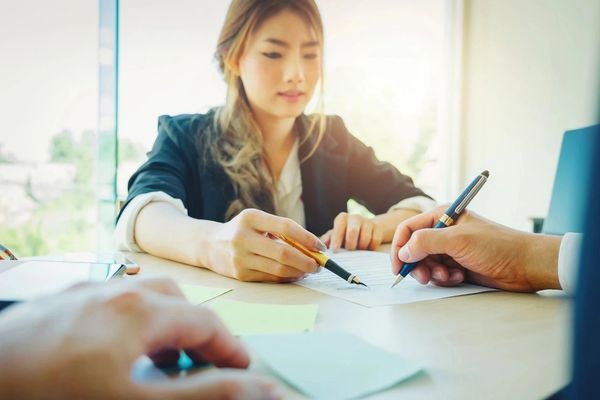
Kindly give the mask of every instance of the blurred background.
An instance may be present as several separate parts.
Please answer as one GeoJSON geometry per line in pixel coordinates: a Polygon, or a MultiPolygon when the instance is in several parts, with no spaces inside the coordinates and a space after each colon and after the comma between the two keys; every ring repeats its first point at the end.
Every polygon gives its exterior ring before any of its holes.
{"type": "MultiPolygon", "coordinates": [[[[596,123],[600,62],[600,0],[317,0],[325,25],[325,111],[343,117],[350,131],[374,149],[379,158],[392,163],[440,202],[450,201],[474,175],[489,168],[492,178],[470,207],[494,220],[520,229],[531,230],[531,217],[545,217],[548,207],[563,131],[596,123]]],[[[201,112],[223,103],[225,88],[212,56],[229,1],[205,0],[22,0],[18,2],[0,0],[0,241],[23,256],[109,249],[117,204],[126,197],[128,176],[142,163],[155,138],[158,115],[201,112]]],[[[363,212],[358,204],[349,204],[350,211],[363,212]]]]}

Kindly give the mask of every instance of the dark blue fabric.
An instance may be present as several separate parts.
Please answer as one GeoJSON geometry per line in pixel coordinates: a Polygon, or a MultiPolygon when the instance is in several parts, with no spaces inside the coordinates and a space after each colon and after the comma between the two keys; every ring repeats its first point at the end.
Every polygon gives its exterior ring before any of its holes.
{"type": "MultiPolygon", "coordinates": [[[[411,178],[402,174],[391,164],[377,160],[372,149],[350,134],[340,117],[328,116],[326,133],[314,154],[301,165],[304,210],[307,229],[319,236],[332,227],[334,218],[347,208],[347,200],[353,199],[364,205],[375,214],[383,213],[400,200],[416,196],[427,196],[421,190],[415,187],[411,178]]],[[[162,191],[177,199],[181,199],[190,217],[224,222],[227,208],[234,199],[235,194],[231,182],[222,168],[206,159],[206,152],[198,138],[207,129],[212,129],[212,113],[159,117],[158,136],[146,161],[129,180],[129,194],[123,209],[136,195],[156,191],[162,191]]],[[[314,143],[313,138],[309,138],[299,148],[300,160],[308,154],[314,143]]],[[[307,117],[301,116],[298,120],[298,130],[306,129],[307,117]]]]}
{"type": "Polygon", "coordinates": [[[573,377],[570,390],[570,399],[600,399],[600,233],[600,137],[596,144],[593,163],[590,175],[589,185],[587,223],[581,257],[575,305],[575,319],[573,373],[573,377]]]}

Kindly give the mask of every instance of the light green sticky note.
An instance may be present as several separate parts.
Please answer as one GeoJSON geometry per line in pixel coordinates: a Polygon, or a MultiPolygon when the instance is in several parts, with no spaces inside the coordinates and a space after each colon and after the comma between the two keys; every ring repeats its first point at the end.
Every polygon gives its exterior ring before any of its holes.
{"type": "Polygon", "coordinates": [[[190,284],[177,284],[189,302],[195,305],[200,304],[214,298],[219,296],[232,290],[233,289],[229,289],[208,287],[198,285],[190,284]]]}
{"type": "Polygon", "coordinates": [[[208,305],[223,320],[225,324],[234,335],[247,335],[277,333],[295,333],[309,331],[313,329],[318,309],[318,305],[314,304],[304,305],[289,305],[261,304],[222,300],[208,305]]]}
{"type": "Polygon", "coordinates": [[[280,377],[299,390],[313,398],[326,399],[350,399],[374,393],[393,386],[417,373],[421,368],[414,363],[404,360],[396,355],[374,346],[351,334],[327,332],[298,334],[248,336],[243,339],[266,364],[280,377]]]}

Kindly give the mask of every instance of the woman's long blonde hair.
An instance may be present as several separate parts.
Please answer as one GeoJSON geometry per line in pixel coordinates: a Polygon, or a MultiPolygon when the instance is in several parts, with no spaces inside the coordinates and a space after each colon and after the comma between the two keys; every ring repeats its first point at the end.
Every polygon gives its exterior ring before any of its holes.
{"type": "MultiPolygon", "coordinates": [[[[323,46],[323,29],[320,14],[314,0],[233,0],[227,13],[224,25],[219,37],[215,57],[228,87],[225,105],[216,111],[211,125],[201,133],[200,139],[205,141],[203,148],[208,152],[208,157],[222,167],[231,181],[237,197],[229,206],[224,219],[229,220],[246,208],[258,208],[270,213],[275,213],[274,195],[275,191],[273,179],[265,159],[262,143],[262,133],[253,116],[241,79],[234,69],[242,55],[249,36],[253,32],[268,18],[284,10],[293,11],[303,18],[313,29],[321,46],[323,46]]],[[[318,103],[319,112],[309,117],[310,121],[308,129],[300,139],[302,143],[313,135],[317,136],[310,151],[301,161],[305,161],[314,153],[325,132],[325,117],[322,111],[323,64],[321,60],[321,85],[318,103]]]]}

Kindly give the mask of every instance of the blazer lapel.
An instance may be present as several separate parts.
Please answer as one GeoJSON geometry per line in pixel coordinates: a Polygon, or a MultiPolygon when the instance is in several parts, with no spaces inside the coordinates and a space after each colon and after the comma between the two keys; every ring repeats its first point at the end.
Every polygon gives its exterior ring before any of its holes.
{"type": "MultiPolygon", "coordinates": [[[[340,175],[340,167],[343,169],[345,155],[336,153],[337,141],[326,131],[324,137],[311,157],[303,162],[301,161],[309,154],[317,139],[315,134],[309,137],[300,144],[299,153],[303,192],[302,197],[305,214],[306,228],[315,234],[321,235],[331,228],[334,218],[340,210],[335,206],[345,194],[341,186],[345,180],[340,175]]],[[[300,137],[307,132],[308,125],[307,117],[303,116],[298,119],[300,137]]]]}

